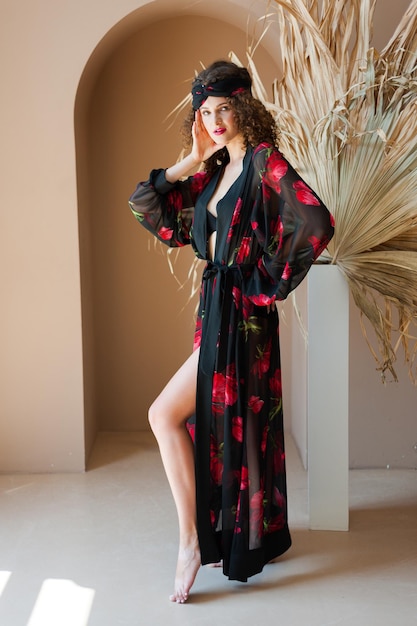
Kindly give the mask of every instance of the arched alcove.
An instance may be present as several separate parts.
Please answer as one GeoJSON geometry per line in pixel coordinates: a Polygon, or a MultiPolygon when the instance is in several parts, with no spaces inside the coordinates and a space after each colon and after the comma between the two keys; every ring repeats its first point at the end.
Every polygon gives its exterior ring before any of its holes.
{"type": "MultiPolygon", "coordinates": [[[[8,3],[2,27],[2,151],[2,195],[3,217],[1,235],[3,301],[1,331],[3,354],[0,389],[2,412],[0,422],[2,472],[82,471],[98,426],[98,408],[95,400],[93,332],[100,305],[93,312],[91,226],[95,229],[100,208],[91,183],[88,120],[91,115],[91,97],[102,71],[121,45],[159,21],[199,15],[198,31],[186,35],[187,64],[176,68],[179,86],[203,57],[201,44],[213,43],[208,60],[237,46],[230,33],[239,31],[239,41],[245,45],[248,13],[258,11],[258,17],[268,10],[269,0],[201,0],[122,0],[104,3],[97,0],[74,0],[66,5],[47,0],[41,3],[25,3],[25,20],[21,19],[20,3],[8,3]],[[81,247],[84,362],[81,357],[81,337],[79,250],[81,247]],[[219,19],[228,36],[222,39],[206,18],[219,19]],[[78,186],[75,179],[74,101],[78,186]],[[21,193],[30,197],[30,207],[21,206],[21,193]],[[235,27],[227,32],[227,23],[235,27]]],[[[351,449],[353,466],[415,466],[415,389],[408,383],[407,372],[401,373],[401,384],[381,386],[355,317],[351,356],[351,449]]],[[[410,0],[377,2],[374,27],[376,49],[385,44],[408,5],[410,0]]],[[[129,168],[116,207],[127,221],[125,200],[137,178],[148,173],[136,159],[137,147],[128,155],[126,144],[122,163],[129,168]]],[[[276,59],[278,43],[271,30],[271,38],[261,41],[276,59]]],[[[153,51],[159,41],[152,41],[144,55],[150,68],[155,64],[153,51]]],[[[139,250],[139,226],[128,224],[129,231],[139,250]]],[[[124,85],[120,98],[132,98],[131,84],[124,85]]],[[[172,154],[177,154],[177,135],[172,133],[172,154]]],[[[257,17],[253,13],[248,29],[250,35],[257,17]]],[[[291,418],[286,392],[286,424],[291,418]]],[[[131,140],[141,143],[137,129],[131,140]]],[[[270,67],[261,67],[266,81],[270,67]]],[[[168,279],[165,260],[160,269],[168,279]]],[[[149,157],[146,168],[158,163],[149,157]]],[[[146,257],[146,265],[156,256],[150,253],[146,257]]],[[[169,58],[178,54],[171,46],[169,58]]],[[[255,57],[258,66],[261,57],[258,52],[255,57]]],[[[174,101],[178,97],[169,90],[174,101]]]]}
{"type": "MultiPolygon", "coordinates": [[[[77,96],[75,121],[76,137],[82,292],[86,447],[87,455],[98,430],[139,430],[147,428],[147,406],[192,349],[196,297],[190,300],[191,285],[189,280],[181,290],[178,284],[185,282],[194,257],[191,249],[181,249],[175,256],[175,277],[170,273],[165,251],[135,221],[128,210],[127,200],[138,180],[146,179],[151,167],[165,167],[175,161],[181,148],[178,119],[171,128],[164,119],[188,91],[190,80],[195,70],[217,58],[225,58],[232,49],[244,63],[248,38],[246,30],[206,15],[160,14],[151,19],[148,10],[141,22],[140,11],[135,11],[108,33],[92,56],[82,78],[77,96]]],[[[261,46],[254,57],[268,87],[277,74],[277,65],[261,46]]]]}

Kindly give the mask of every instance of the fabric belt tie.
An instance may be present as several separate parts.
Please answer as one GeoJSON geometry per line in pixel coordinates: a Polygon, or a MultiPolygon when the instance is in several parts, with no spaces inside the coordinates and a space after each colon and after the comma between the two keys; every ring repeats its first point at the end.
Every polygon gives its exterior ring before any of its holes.
{"type": "MultiPolygon", "coordinates": [[[[244,273],[254,268],[248,264],[221,265],[209,262],[204,269],[202,277],[205,290],[206,309],[203,313],[202,326],[202,339],[200,351],[200,369],[206,376],[212,376],[216,363],[217,344],[220,331],[228,333],[230,308],[233,303],[233,289],[237,272],[243,280],[244,273]]],[[[221,361],[218,366],[221,370],[221,361]]]]}

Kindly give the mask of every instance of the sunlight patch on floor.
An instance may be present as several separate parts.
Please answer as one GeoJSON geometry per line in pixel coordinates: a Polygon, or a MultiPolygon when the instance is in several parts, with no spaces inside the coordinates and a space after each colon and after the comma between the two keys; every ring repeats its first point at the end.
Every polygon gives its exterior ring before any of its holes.
{"type": "Polygon", "coordinates": [[[11,575],[11,572],[7,571],[0,571],[0,598],[6,586],[11,575]]]}
{"type": "Polygon", "coordinates": [[[75,626],[87,626],[89,617],[91,610],[95,592],[93,589],[82,587],[69,580],[58,580],[50,579],[44,581],[37,599],[29,621],[27,626],[75,626]]]}

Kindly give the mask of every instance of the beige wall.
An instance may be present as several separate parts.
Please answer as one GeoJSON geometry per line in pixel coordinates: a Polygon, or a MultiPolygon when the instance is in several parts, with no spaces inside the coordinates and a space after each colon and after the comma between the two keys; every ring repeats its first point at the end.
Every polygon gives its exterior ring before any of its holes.
{"type": "MultiPolygon", "coordinates": [[[[125,205],[127,195],[138,178],[146,176],[148,167],[176,154],[175,133],[157,125],[167,112],[162,98],[149,99],[150,90],[133,80],[136,66],[149,81],[166,67],[181,67],[181,76],[171,73],[167,110],[182,91],[181,82],[188,77],[200,59],[206,62],[235,46],[243,49],[248,5],[262,14],[267,2],[248,3],[244,0],[203,0],[197,3],[181,0],[101,2],[97,0],[74,0],[57,3],[51,0],[32,3],[6,3],[0,24],[2,97],[0,164],[2,173],[0,266],[3,303],[0,314],[2,357],[0,365],[0,471],[81,471],[98,428],[142,428],[146,405],[180,359],[187,353],[192,335],[191,308],[179,313],[169,328],[165,323],[165,309],[173,310],[177,286],[168,273],[165,259],[147,248],[149,239],[132,220],[125,205]],[[181,34],[189,19],[201,20],[185,40],[181,34]],[[213,23],[214,33],[198,14],[224,21],[213,23]],[[82,271],[83,335],[81,326],[80,251],[82,271]],[[174,330],[182,329],[176,348],[171,345],[174,330]],[[145,133],[159,138],[153,143],[146,140],[145,133]],[[74,107],[77,100],[75,142],[74,137],[74,107]],[[175,29],[165,22],[173,16],[175,29]],[[161,346],[167,357],[160,360],[161,346]],[[146,143],[146,160],[141,148],[146,143]]],[[[362,411],[355,423],[353,446],[361,450],[361,464],[374,464],[373,450],[385,449],[391,464],[390,441],[379,441],[375,436],[378,427],[365,404],[365,394],[359,397],[362,411]]],[[[384,41],[408,2],[378,2],[376,41],[384,41]]],[[[404,416],[414,412],[415,396],[408,392],[400,397],[404,416]]],[[[371,412],[383,416],[388,400],[377,392],[371,412]]],[[[385,436],[402,438],[398,429],[385,429],[385,436]]],[[[363,350],[361,337],[351,350],[363,350]]],[[[371,362],[363,377],[375,374],[371,362]]],[[[188,258],[178,272],[183,275],[188,258]]],[[[410,438],[402,445],[410,447],[410,438]]]]}
{"type": "MultiPolygon", "coordinates": [[[[102,69],[92,96],[86,127],[91,167],[87,183],[89,202],[82,210],[90,214],[90,243],[92,254],[92,290],[86,294],[86,302],[92,302],[94,320],[92,349],[95,363],[94,393],[99,430],[134,430],[147,428],[147,409],[160,390],[192,350],[196,299],[189,301],[192,284],[186,277],[194,258],[191,248],[174,252],[176,280],[169,271],[165,247],[156,245],[154,238],[138,225],[128,209],[127,200],[139,180],[147,179],[151,167],[165,167],[175,162],[182,146],[178,122],[173,129],[164,119],[188,93],[191,79],[201,62],[206,65],[216,58],[224,58],[232,48],[241,58],[245,58],[246,37],[243,31],[211,18],[194,16],[186,16],[159,21],[139,31],[121,44],[102,69]],[[214,33],[215,37],[200,38],[203,31],[214,33]],[[177,280],[186,285],[180,290],[177,280]]],[[[259,51],[257,60],[265,69],[265,79],[271,84],[277,71],[271,58],[259,51]]]]}
{"type": "MultiPolygon", "coordinates": [[[[245,0],[204,0],[196,4],[185,0],[157,0],[150,2],[127,0],[104,4],[98,0],[74,0],[57,3],[52,0],[40,0],[35,3],[7,3],[3,8],[0,22],[2,97],[0,164],[2,173],[0,190],[1,210],[0,281],[3,291],[3,304],[0,314],[0,336],[2,351],[0,370],[0,471],[75,471],[83,469],[99,423],[98,402],[95,392],[96,364],[92,357],[94,341],[91,328],[102,326],[99,303],[95,308],[86,295],[96,285],[92,283],[93,252],[89,247],[89,228],[96,228],[82,209],[92,201],[98,220],[100,209],[84,183],[95,171],[88,154],[88,138],[77,128],[78,169],[74,136],[74,106],[77,98],[77,121],[82,126],[88,114],[88,103],[94,80],[113,51],[138,29],[173,14],[185,16],[189,13],[219,16],[245,30],[248,4],[245,0]],[[84,356],[86,365],[83,369],[82,345],[79,248],[83,265],[84,356]],[[77,175],[80,182],[80,214],[81,242],[79,246],[77,204],[77,175]],[[76,94],[80,80],[83,93],[76,94]]],[[[139,174],[139,163],[126,151],[125,156],[132,165],[123,196],[117,199],[123,219],[127,219],[125,196],[139,174]]],[[[153,59],[147,49],[146,60],[150,67],[153,59]]],[[[159,45],[153,42],[152,50],[158,56],[159,45]]],[[[129,87],[125,85],[124,99],[129,99],[129,87]]],[[[262,13],[265,4],[259,3],[257,10],[262,13]]],[[[189,56],[196,54],[196,46],[189,50],[189,56]]],[[[202,22],[199,40],[202,34],[207,32],[202,22]]],[[[141,364],[138,380],[146,365],[141,364]]],[[[214,47],[217,37],[210,37],[214,47]]]]}
{"type": "MultiPolygon", "coordinates": [[[[388,373],[386,385],[382,384],[380,372],[362,334],[359,311],[350,296],[349,345],[349,458],[351,468],[375,467],[406,468],[417,468],[417,439],[416,418],[417,388],[410,383],[407,366],[403,363],[403,354],[399,352],[396,370],[400,381],[393,383],[388,373]]],[[[304,465],[308,467],[307,448],[307,342],[294,308],[290,302],[286,302],[283,309],[286,322],[282,324],[281,331],[286,358],[284,376],[284,412],[304,465]]],[[[296,305],[304,325],[307,318],[307,280],[296,291],[296,305]]],[[[377,353],[378,347],[370,324],[365,322],[368,339],[377,353]]],[[[323,378],[327,378],[326,365],[324,361],[321,368],[323,378]]],[[[332,442],[328,440],[323,444],[331,447],[332,442]]]]}
{"type": "MultiPolygon", "coordinates": [[[[401,467],[417,469],[417,388],[411,384],[408,374],[408,368],[404,362],[404,353],[399,349],[396,370],[399,379],[398,383],[392,382],[388,374],[386,385],[382,384],[375,360],[365,343],[360,326],[360,315],[351,297],[350,306],[350,352],[349,375],[350,380],[349,417],[350,465],[354,468],[369,467],[401,467]]],[[[378,352],[375,336],[369,323],[366,326],[366,331],[375,351],[378,352]]]]}

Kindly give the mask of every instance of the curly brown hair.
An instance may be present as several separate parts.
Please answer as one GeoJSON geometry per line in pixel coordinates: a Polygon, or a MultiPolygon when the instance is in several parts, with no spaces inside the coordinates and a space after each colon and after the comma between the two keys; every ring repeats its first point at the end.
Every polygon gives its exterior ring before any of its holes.
{"type": "MultiPolygon", "coordinates": [[[[232,109],[239,130],[242,134],[246,145],[254,147],[265,141],[277,146],[279,132],[275,121],[272,115],[265,107],[261,101],[253,97],[250,91],[243,91],[231,97],[226,98],[232,109]]],[[[252,83],[248,70],[231,62],[221,60],[213,63],[206,69],[200,72],[193,82],[193,86],[198,83],[208,84],[229,78],[241,78],[243,82],[252,83]]],[[[191,107],[181,128],[185,148],[189,148],[192,143],[191,129],[195,118],[195,111],[191,107]]],[[[204,164],[205,171],[212,173],[227,157],[227,149],[223,148],[210,157],[204,164]]]]}

